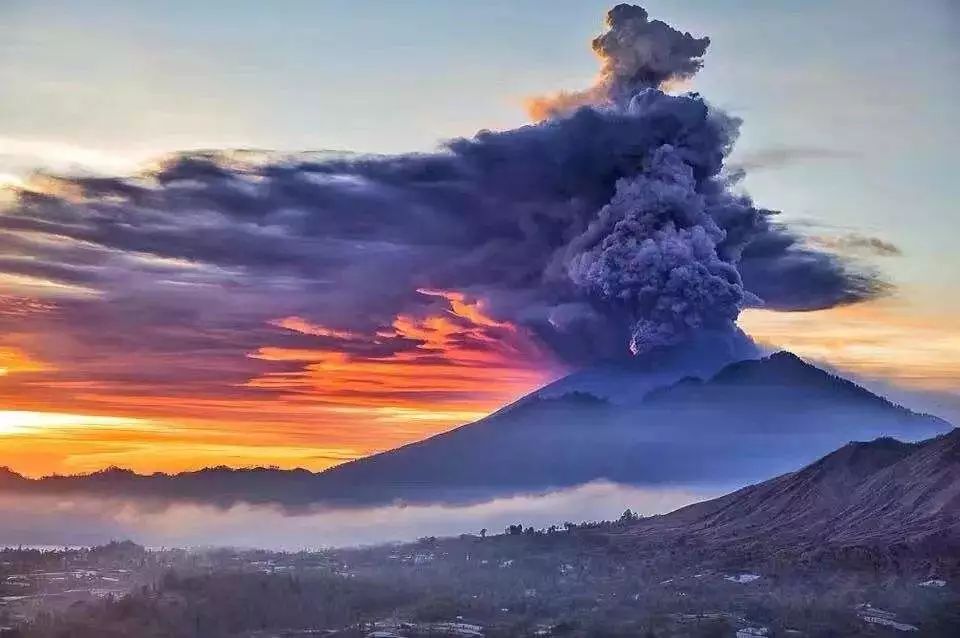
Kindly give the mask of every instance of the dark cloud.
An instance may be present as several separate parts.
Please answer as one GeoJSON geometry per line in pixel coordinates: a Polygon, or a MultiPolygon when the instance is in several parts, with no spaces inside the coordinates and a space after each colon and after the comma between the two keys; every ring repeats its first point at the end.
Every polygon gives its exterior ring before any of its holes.
{"type": "Polygon", "coordinates": [[[782,227],[774,226],[777,230],[755,237],[742,252],[738,267],[746,288],[758,297],[756,305],[775,310],[790,311],[819,310],[853,303],[881,295],[888,291],[889,285],[875,274],[865,269],[854,269],[842,256],[811,247],[782,227]]]}
{"type": "MultiPolygon", "coordinates": [[[[420,317],[437,304],[418,289],[457,290],[482,303],[490,318],[526,329],[563,359],[577,363],[619,358],[684,341],[702,329],[732,330],[741,308],[756,304],[793,310],[821,308],[868,298],[883,289],[874,277],[853,271],[840,257],[805,245],[747,197],[733,192],[722,168],[737,136],[739,121],[711,107],[698,95],[669,96],[656,87],[696,72],[709,42],[648,19],[642,8],[619,5],[608,16],[609,31],[593,42],[605,63],[601,98],[535,125],[452,140],[438,153],[389,156],[253,156],[210,152],[176,155],[136,178],[59,177],[38,192],[22,191],[18,204],[0,218],[0,247],[8,256],[0,264],[3,271],[96,291],[96,297],[69,302],[95,308],[86,331],[114,335],[119,349],[138,339],[175,348],[199,347],[204,340],[252,345],[244,329],[283,331],[266,325],[279,317],[298,316],[335,331],[374,335],[401,313],[420,317]],[[170,325],[191,325],[188,335],[168,335],[170,325]]],[[[362,341],[351,339],[337,347],[360,348],[362,341]]],[[[402,338],[389,348],[417,347],[402,338]]]]}

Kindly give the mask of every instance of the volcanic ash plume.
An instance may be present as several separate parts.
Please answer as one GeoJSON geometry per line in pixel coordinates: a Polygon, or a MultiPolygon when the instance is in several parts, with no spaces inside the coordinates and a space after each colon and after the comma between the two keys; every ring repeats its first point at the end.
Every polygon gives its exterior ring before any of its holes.
{"type": "Polygon", "coordinates": [[[635,354],[656,346],[674,344],[686,338],[690,332],[706,327],[732,328],[746,297],[740,276],[735,266],[718,255],[717,246],[726,235],[709,214],[704,198],[698,194],[692,169],[672,147],[663,146],[652,155],[643,174],[619,182],[612,200],[601,211],[588,237],[592,246],[572,257],[569,266],[571,279],[589,292],[627,309],[634,320],[629,348],[635,354]]]}
{"type": "MultiPolygon", "coordinates": [[[[206,308],[194,320],[211,322],[211,332],[237,334],[281,316],[295,315],[334,334],[382,335],[395,316],[424,316],[424,304],[437,303],[417,290],[457,291],[465,299],[482,304],[486,317],[526,332],[565,361],[580,364],[626,357],[693,340],[704,331],[737,335],[737,314],[748,304],[783,310],[819,309],[867,298],[883,289],[875,278],[857,272],[826,248],[806,246],[745,195],[733,191],[722,168],[738,134],[739,121],[713,108],[698,94],[667,95],[663,86],[696,73],[709,42],[650,19],[642,8],[620,4],[608,14],[608,30],[592,43],[603,63],[599,82],[586,91],[539,102],[544,122],[455,140],[438,153],[390,156],[324,155],[246,159],[214,153],[176,156],[138,179],[63,177],[57,190],[21,193],[19,205],[0,217],[0,250],[31,256],[1,265],[18,276],[42,278],[101,293],[72,303],[94,304],[103,299],[123,301],[99,307],[96,324],[117,335],[180,315],[180,308],[206,308]],[[230,303],[209,304],[210,291],[230,291],[230,303]],[[191,285],[171,285],[173,265],[191,285]],[[29,238],[60,237],[55,244],[29,238]],[[122,317],[125,307],[142,309],[122,317]]],[[[371,350],[417,347],[371,337],[371,350]]],[[[362,348],[362,340],[354,338],[336,347],[362,348]]]]}
{"type": "Polygon", "coordinates": [[[709,38],[696,38],[688,33],[683,33],[658,20],[649,20],[647,11],[639,6],[619,4],[609,12],[606,19],[607,31],[593,40],[592,46],[602,65],[598,78],[594,86],[580,92],[562,92],[552,96],[536,98],[529,101],[528,109],[532,117],[537,121],[571,112],[577,108],[586,105],[623,104],[639,91],[645,88],[668,89],[672,85],[692,77],[703,65],[702,59],[710,42],[709,38]]]}

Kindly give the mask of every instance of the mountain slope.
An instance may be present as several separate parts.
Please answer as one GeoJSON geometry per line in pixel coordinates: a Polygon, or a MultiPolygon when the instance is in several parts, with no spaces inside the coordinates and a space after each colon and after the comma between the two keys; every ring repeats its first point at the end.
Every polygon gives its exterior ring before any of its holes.
{"type": "Polygon", "coordinates": [[[740,332],[705,330],[681,346],[649,353],[642,358],[600,364],[574,372],[538,390],[535,394],[542,398],[558,398],[570,392],[587,392],[621,406],[635,406],[642,402],[648,393],[659,388],[667,387],[686,377],[694,376],[703,379],[711,378],[727,366],[735,362],[759,358],[760,353],[753,341],[740,332]]]}
{"type": "Polygon", "coordinates": [[[856,540],[878,536],[882,537],[895,527],[900,528],[906,538],[926,538],[933,534],[952,533],[954,540],[960,540],[960,430],[955,430],[949,434],[929,442],[907,457],[875,473],[860,485],[832,536],[835,540],[856,540]]]}
{"type": "Polygon", "coordinates": [[[640,539],[659,541],[679,534],[694,543],[719,548],[732,545],[746,553],[759,546],[758,555],[769,555],[779,549],[820,548],[826,546],[888,545],[898,544],[915,545],[931,544],[960,549],[960,429],[921,443],[908,444],[884,437],[868,443],[851,443],[799,471],[783,475],[719,498],[686,507],[669,514],[645,520],[631,528],[628,534],[640,539]]]}

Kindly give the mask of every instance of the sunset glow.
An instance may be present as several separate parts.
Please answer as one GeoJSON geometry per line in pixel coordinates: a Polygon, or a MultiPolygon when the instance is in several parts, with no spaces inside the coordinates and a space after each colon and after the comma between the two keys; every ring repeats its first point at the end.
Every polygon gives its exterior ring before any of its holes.
{"type": "Polygon", "coordinates": [[[92,429],[101,428],[134,428],[140,425],[142,421],[135,419],[56,413],[21,411],[8,411],[0,411],[0,435],[17,435],[32,434],[41,435],[54,431],[72,428],[92,429]]]}
{"type": "MultiPolygon", "coordinates": [[[[400,445],[479,418],[560,374],[564,370],[519,329],[487,318],[481,304],[455,292],[423,291],[423,296],[441,301],[445,309],[423,317],[401,316],[372,335],[327,328],[295,315],[266,322],[281,332],[298,336],[303,344],[297,347],[266,345],[236,356],[237,367],[251,360],[268,366],[238,382],[206,383],[195,391],[177,384],[152,388],[135,378],[123,383],[107,381],[119,368],[100,365],[81,373],[67,363],[47,364],[21,346],[0,348],[1,393],[8,410],[0,413],[0,451],[13,469],[30,476],[93,471],[115,465],[143,472],[190,470],[212,465],[302,467],[318,470],[354,458],[400,445]],[[417,344],[414,349],[375,357],[339,349],[357,341],[374,343],[399,339],[417,344]],[[330,342],[324,347],[309,347],[311,337],[330,342]]],[[[39,301],[7,298],[8,312],[39,317],[53,309],[39,301]]],[[[32,340],[29,334],[7,336],[23,344],[32,340]]],[[[156,361],[152,365],[176,366],[173,362],[156,361]]]]}
{"type": "Polygon", "coordinates": [[[678,4],[658,17],[620,6],[600,25],[605,6],[567,2],[562,9],[515,3],[438,11],[431,3],[390,8],[382,21],[329,3],[304,3],[288,13],[248,6],[212,11],[42,9],[22,2],[0,10],[0,41],[12,44],[0,63],[5,90],[0,133],[0,464],[32,476],[123,466],[145,472],[187,470],[213,465],[323,468],[414,441],[477,420],[567,373],[690,342],[699,330],[741,328],[766,350],[787,349],[811,361],[913,392],[960,397],[960,324],[956,296],[957,250],[954,84],[943,80],[955,59],[955,39],[937,30],[951,21],[929,9],[910,24],[927,24],[930,52],[922,58],[889,53],[920,42],[886,12],[871,15],[884,37],[833,39],[812,50],[793,12],[764,11],[781,41],[757,41],[753,10],[678,4]],[[482,21],[491,34],[461,43],[464,21],[482,21]],[[910,89],[889,97],[892,77],[909,78],[910,89]],[[376,46],[358,48],[355,34],[370,29],[376,46]],[[784,47],[795,53],[789,73],[777,63],[784,47]],[[409,38],[427,23],[440,40],[409,38]],[[891,73],[863,74],[872,63],[891,73]]]}
{"type": "Polygon", "coordinates": [[[960,372],[960,325],[951,317],[946,319],[919,316],[891,303],[881,302],[808,313],[780,313],[757,310],[744,312],[739,324],[758,341],[769,346],[786,349],[815,361],[821,361],[868,378],[883,379],[915,389],[950,391],[956,390],[960,372]]]}
{"type": "MultiPolygon", "coordinates": [[[[518,329],[489,319],[479,304],[458,293],[429,291],[424,294],[444,301],[446,310],[422,317],[401,316],[372,336],[328,328],[299,317],[283,317],[268,322],[285,333],[334,340],[325,347],[264,345],[237,357],[269,365],[237,384],[150,388],[133,379],[127,383],[109,383],[92,368],[85,379],[66,362],[46,362],[29,350],[29,335],[7,336],[22,345],[0,347],[0,385],[6,410],[0,413],[0,449],[11,468],[29,475],[94,471],[113,464],[141,471],[177,471],[224,463],[239,466],[268,465],[317,469],[415,440],[476,419],[561,374],[563,369],[518,329]],[[387,355],[367,356],[340,349],[336,344],[399,338],[416,341],[415,349],[387,355]]],[[[960,374],[960,335],[955,326],[904,314],[894,305],[879,303],[812,313],[744,312],[740,324],[760,342],[869,377],[885,378],[908,387],[949,391],[960,374]]],[[[8,311],[44,313],[52,309],[37,300],[8,301],[8,311]]]]}
{"type": "Polygon", "coordinates": [[[960,182],[956,172],[960,133],[960,0],[889,4],[858,0],[641,3],[597,0],[340,2],[131,2],[0,0],[0,618],[0,638],[500,637],[878,635],[960,636],[960,182]]]}

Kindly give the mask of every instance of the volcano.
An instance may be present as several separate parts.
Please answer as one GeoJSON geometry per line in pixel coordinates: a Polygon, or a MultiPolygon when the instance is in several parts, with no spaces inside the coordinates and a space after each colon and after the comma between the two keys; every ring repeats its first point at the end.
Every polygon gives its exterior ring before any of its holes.
{"type": "Polygon", "coordinates": [[[847,380],[828,373],[785,351],[768,357],[729,364],[708,378],[687,377],[659,387],[640,371],[607,369],[579,372],[537,391],[484,419],[410,445],[338,466],[319,475],[320,483],[329,496],[344,495],[364,499],[389,497],[427,501],[438,496],[465,498],[567,487],[599,479],[635,485],[679,485],[733,488],[792,471],[849,442],[886,437],[915,442],[948,431],[952,426],[939,418],[907,410],[847,380]]]}
{"type": "Polygon", "coordinates": [[[715,374],[679,378],[679,368],[617,366],[580,371],[547,386],[478,421],[399,448],[343,464],[320,473],[298,470],[213,468],[173,475],[159,474],[144,476],[116,468],[89,475],[30,480],[10,474],[0,481],[0,488],[8,491],[73,492],[200,500],[226,505],[240,501],[300,505],[319,502],[346,505],[397,502],[476,502],[503,495],[548,491],[600,480],[639,486],[678,486],[725,491],[794,471],[852,441],[891,437],[911,443],[950,431],[951,425],[939,418],[907,410],[851,382],[820,369],[785,351],[764,358],[743,360],[722,367],[714,361],[715,374]]]}

